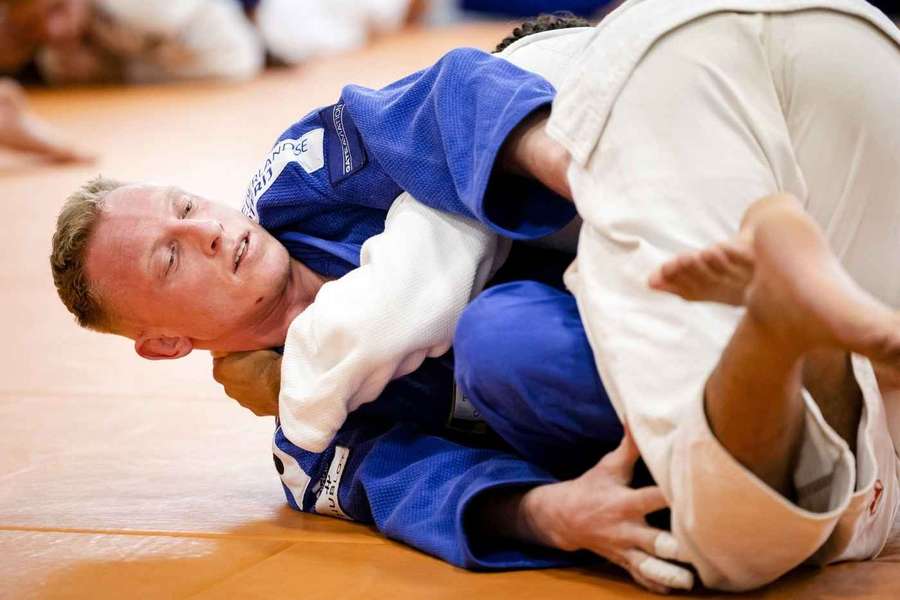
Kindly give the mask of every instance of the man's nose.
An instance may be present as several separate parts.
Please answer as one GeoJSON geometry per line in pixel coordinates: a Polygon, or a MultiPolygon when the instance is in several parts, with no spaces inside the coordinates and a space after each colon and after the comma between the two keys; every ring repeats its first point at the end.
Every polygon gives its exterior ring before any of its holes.
{"type": "Polygon", "coordinates": [[[223,230],[221,223],[217,220],[186,220],[181,222],[185,228],[185,234],[194,245],[202,252],[210,257],[215,256],[221,251],[223,230]]]}

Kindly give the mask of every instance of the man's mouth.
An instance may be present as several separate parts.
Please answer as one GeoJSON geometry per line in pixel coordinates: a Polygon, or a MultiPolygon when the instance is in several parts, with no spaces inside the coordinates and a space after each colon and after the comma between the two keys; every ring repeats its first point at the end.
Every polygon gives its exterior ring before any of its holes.
{"type": "Polygon", "coordinates": [[[243,259],[247,254],[249,247],[249,233],[246,233],[237,246],[234,257],[233,266],[234,272],[236,273],[243,259]]]}

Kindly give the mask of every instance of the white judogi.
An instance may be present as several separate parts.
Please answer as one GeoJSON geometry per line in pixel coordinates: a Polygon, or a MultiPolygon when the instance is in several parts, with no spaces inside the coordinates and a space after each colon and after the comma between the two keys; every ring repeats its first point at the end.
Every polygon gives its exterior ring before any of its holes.
{"type": "Polygon", "coordinates": [[[574,156],[569,179],[583,223],[577,260],[567,275],[567,283],[575,293],[604,384],[672,508],[674,533],[687,548],[706,586],[737,591],[763,585],[811,557],[819,563],[875,557],[884,546],[898,507],[897,456],[886,421],[897,422],[898,401],[888,400],[888,416],[868,361],[854,356],[853,368],[865,399],[856,458],[825,422],[809,396],[805,437],[794,477],[800,498],[796,505],[771,490],[733,459],[711,434],[703,409],[703,388],[743,311],[707,303],[691,303],[647,288],[648,275],[668,258],[733,236],[749,203],[779,190],[795,194],[819,223],[847,270],[864,288],[891,306],[900,306],[900,37],[894,24],[865,2],[852,0],[630,0],[600,24],[554,103],[549,131],[574,156]]]}

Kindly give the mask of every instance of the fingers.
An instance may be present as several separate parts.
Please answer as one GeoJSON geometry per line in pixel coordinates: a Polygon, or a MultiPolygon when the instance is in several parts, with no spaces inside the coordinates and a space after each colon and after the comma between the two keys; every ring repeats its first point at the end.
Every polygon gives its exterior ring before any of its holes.
{"type": "Polygon", "coordinates": [[[631,480],[635,463],[640,456],[639,451],[627,427],[626,427],[622,441],[616,449],[604,456],[598,465],[608,471],[611,476],[623,483],[627,483],[631,480]]]}
{"type": "Polygon", "coordinates": [[[229,378],[228,370],[229,366],[240,353],[235,353],[219,351],[210,351],[213,361],[213,379],[219,383],[224,385],[229,378]]]}
{"type": "Polygon", "coordinates": [[[217,375],[221,375],[221,371],[223,366],[224,360],[229,354],[228,352],[218,351],[210,351],[211,356],[213,360],[213,376],[216,381],[220,381],[217,375]]]}
{"type": "Polygon", "coordinates": [[[649,486],[641,488],[628,490],[625,501],[625,509],[627,513],[633,516],[644,516],[648,514],[668,507],[668,503],[662,493],[658,486],[649,486]]]}
{"type": "Polygon", "coordinates": [[[662,559],[688,563],[690,562],[688,555],[676,538],[670,532],[642,524],[637,524],[629,528],[627,535],[631,544],[648,554],[662,559]]]}
{"type": "Polygon", "coordinates": [[[632,549],[625,552],[625,558],[629,565],[629,571],[638,574],[643,578],[657,585],[665,588],[689,590],[693,587],[694,581],[693,574],[687,569],[659,559],[641,550],[632,549]]]}
{"type": "Polygon", "coordinates": [[[656,535],[651,554],[652,554],[662,559],[675,560],[688,563],[686,553],[682,551],[680,544],[672,534],[666,531],[657,531],[656,535]]]}
{"type": "Polygon", "coordinates": [[[641,586],[652,592],[663,595],[669,594],[671,592],[671,588],[661,584],[645,576],[636,568],[629,567],[628,565],[624,565],[623,567],[631,576],[633,580],[641,586]]]}
{"type": "Polygon", "coordinates": [[[736,241],[722,244],[721,247],[729,262],[745,271],[754,269],[755,263],[752,250],[744,241],[736,241]]]}
{"type": "Polygon", "coordinates": [[[731,275],[732,271],[732,266],[727,255],[721,245],[714,245],[701,251],[700,256],[701,265],[716,275],[722,277],[727,277],[731,275]]]}
{"type": "Polygon", "coordinates": [[[690,255],[680,255],[662,264],[650,277],[648,282],[651,288],[665,291],[674,284],[672,279],[686,268],[691,259],[690,255]]]}

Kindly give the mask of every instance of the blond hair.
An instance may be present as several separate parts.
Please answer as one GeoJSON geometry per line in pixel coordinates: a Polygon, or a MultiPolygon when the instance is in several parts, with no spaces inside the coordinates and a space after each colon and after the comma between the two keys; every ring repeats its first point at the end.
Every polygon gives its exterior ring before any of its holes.
{"type": "Polygon", "coordinates": [[[53,279],[60,298],[68,310],[74,315],[81,326],[101,332],[113,332],[111,314],[104,308],[99,294],[85,273],[85,256],[90,239],[100,217],[106,196],[112,191],[126,184],[98,175],[84,184],[68,197],[58,217],[56,230],[53,236],[50,260],[53,279]]]}

